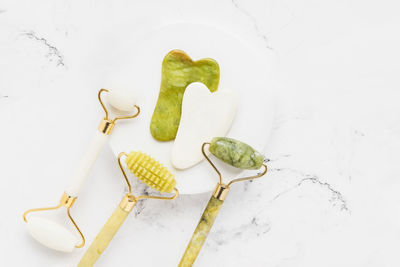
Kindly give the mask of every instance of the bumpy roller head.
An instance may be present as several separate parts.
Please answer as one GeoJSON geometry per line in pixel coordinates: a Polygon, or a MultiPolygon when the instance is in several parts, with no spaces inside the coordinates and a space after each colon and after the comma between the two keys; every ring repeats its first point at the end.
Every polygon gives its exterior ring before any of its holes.
{"type": "Polygon", "coordinates": [[[175,182],[174,176],[169,170],[160,163],[154,159],[147,155],[141,152],[131,151],[125,161],[128,169],[140,180],[147,185],[163,193],[165,192],[169,193],[173,190],[176,185],[176,180],[175,182]]]}

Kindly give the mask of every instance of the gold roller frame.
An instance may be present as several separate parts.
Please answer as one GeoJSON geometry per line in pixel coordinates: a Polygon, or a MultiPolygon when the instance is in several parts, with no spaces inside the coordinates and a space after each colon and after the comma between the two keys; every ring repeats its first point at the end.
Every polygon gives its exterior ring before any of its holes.
{"type": "Polygon", "coordinates": [[[126,152],[121,152],[118,157],[118,163],[123,175],[125,181],[128,187],[128,191],[111,216],[102,228],[92,243],[83,256],[78,265],[78,267],[82,267],[93,266],[101,255],[105,250],[131,211],[139,200],[144,199],[153,199],[172,200],[176,198],[179,193],[176,188],[172,189],[175,191],[175,195],[168,197],[146,195],[142,195],[137,197],[132,194],[132,187],[121,163],[122,156],[127,156],[126,152]]]}

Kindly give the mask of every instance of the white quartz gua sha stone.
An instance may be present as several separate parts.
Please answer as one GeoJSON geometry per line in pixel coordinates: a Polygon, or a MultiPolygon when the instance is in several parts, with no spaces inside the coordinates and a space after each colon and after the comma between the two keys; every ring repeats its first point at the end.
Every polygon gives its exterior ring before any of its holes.
{"type": "MultiPolygon", "coordinates": [[[[79,240],[73,232],[68,229],[63,225],[48,219],[33,215],[27,221],[27,228],[30,235],[40,243],[52,249],[64,252],[71,252],[74,250],[75,246],[79,244],[79,240]]],[[[86,152],[81,159],[69,185],[66,190],[66,193],[70,196],[77,197],[80,190],[101,150],[110,136],[97,130],[86,152]]],[[[117,85],[115,90],[113,89],[108,92],[107,97],[111,106],[116,109],[123,112],[128,112],[135,109],[136,98],[133,90],[128,94],[117,85]]]]}
{"type": "Polygon", "coordinates": [[[237,103],[237,97],[235,93],[231,91],[223,91],[219,89],[217,92],[211,93],[205,85],[198,82],[191,84],[186,88],[183,99],[181,117],[180,123],[172,149],[171,156],[171,162],[176,169],[187,169],[199,163],[203,158],[200,148],[202,144],[216,136],[225,136],[230,128],[236,113],[237,103]]]}

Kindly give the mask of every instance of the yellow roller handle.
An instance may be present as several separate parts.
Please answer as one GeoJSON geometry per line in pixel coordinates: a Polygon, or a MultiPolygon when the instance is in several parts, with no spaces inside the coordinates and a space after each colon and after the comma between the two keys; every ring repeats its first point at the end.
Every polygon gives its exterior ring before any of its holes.
{"type": "Polygon", "coordinates": [[[185,252],[181,259],[181,260],[178,266],[181,267],[188,267],[192,266],[198,255],[204,243],[215,220],[224,201],[216,198],[212,196],[208,203],[198,224],[187,247],[185,252]]]}
{"type": "Polygon", "coordinates": [[[78,265],[78,267],[86,267],[93,266],[104,251],[113,238],[116,233],[119,229],[127,217],[130,211],[127,211],[118,206],[105,224],[83,256],[81,260],[78,265]]]}

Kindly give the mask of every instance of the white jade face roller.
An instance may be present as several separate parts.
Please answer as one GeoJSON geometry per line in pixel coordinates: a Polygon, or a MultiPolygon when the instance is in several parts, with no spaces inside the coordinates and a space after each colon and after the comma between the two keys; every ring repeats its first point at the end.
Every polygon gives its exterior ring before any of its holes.
{"type": "Polygon", "coordinates": [[[98,93],[98,99],[106,115],[101,122],[96,133],[87,150],[74,173],[70,185],[66,189],[58,205],[53,207],[45,208],[30,209],[23,214],[23,219],[27,224],[28,232],[40,243],[48,247],[59,251],[70,252],[75,248],[80,248],[84,246],[85,242],[84,236],[70,214],[70,209],[74,203],[82,186],[88,175],[99,153],[102,149],[107,140],[109,135],[112,131],[117,120],[136,118],[140,112],[140,108],[136,106],[134,98],[128,98],[118,92],[110,92],[106,89],[101,89],[98,93]],[[64,226],[51,220],[44,218],[32,216],[28,221],[27,217],[28,213],[40,211],[54,210],[62,207],[66,207],[68,217],[81,237],[80,241],[75,234],[64,226]],[[134,115],[120,116],[110,120],[109,114],[101,98],[102,92],[108,92],[108,103],[117,110],[124,112],[128,112],[136,108],[137,112],[134,115]]]}

